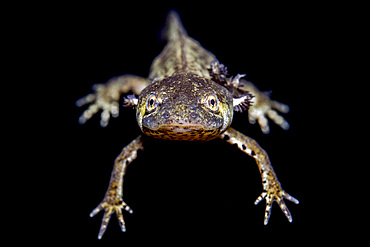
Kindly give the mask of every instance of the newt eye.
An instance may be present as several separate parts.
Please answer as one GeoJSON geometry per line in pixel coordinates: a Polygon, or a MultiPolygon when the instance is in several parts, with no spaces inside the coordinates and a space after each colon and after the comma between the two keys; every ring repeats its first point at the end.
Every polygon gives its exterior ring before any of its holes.
{"type": "Polygon", "coordinates": [[[204,102],[207,107],[213,111],[217,111],[219,107],[219,102],[217,96],[214,94],[209,94],[205,99],[205,101],[204,102]]]}
{"type": "Polygon", "coordinates": [[[154,110],[158,105],[158,99],[156,95],[152,94],[151,93],[147,99],[146,106],[147,111],[150,112],[154,110]]]}

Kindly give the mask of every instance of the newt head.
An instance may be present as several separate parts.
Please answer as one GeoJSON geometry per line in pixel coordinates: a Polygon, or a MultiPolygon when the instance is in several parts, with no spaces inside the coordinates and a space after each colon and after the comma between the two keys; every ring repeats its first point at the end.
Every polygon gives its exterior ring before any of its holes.
{"type": "Polygon", "coordinates": [[[233,115],[233,98],[229,91],[224,87],[217,84],[210,80],[191,73],[177,73],[161,80],[155,80],[146,88],[140,93],[136,111],[137,121],[143,133],[147,135],[162,139],[173,140],[206,141],[217,137],[229,127],[232,121],[233,115]]]}

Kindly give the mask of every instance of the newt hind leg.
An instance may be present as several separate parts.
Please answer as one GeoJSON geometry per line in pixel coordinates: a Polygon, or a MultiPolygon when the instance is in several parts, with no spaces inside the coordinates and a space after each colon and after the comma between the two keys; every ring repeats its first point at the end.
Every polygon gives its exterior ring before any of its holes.
{"type": "Polygon", "coordinates": [[[132,75],[123,75],[110,79],[106,84],[95,84],[92,88],[94,92],[83,97],[76,101],[76,106],[79,107],[90,104],[89,106],[82,114],[79,118],[79,123],[84,124],[88,120],[95,114],[100,110],[102,110],[100,124],[102,127],[106,127],[108,123],[111,116],[118,117],[119,113],[119,101],[121,94],[131,91],[138,96],[142,90],[150,83],[146,78],[132,75]]]}
{"type": "Polygon", "coordinates": [[[265,211],[264,224],[267,225],[271,214],[271,210],[273,202],[276,201],[283,212],[287,218],[289,222],[292,222],[292,217],[283,199],[284,198],[297,204],[300,202],[283,190],[281,186],[273,169],[267,154],[258,144],[256,141],[231,128],[226,131],[220,137],[224,139],[231,144],[237,144],[238,148],[242,151],[255,159],[259,169],[262,179],[263,191],[259,197],[255,200],[255,205],[264,199],[266,200],[266,207],[265,211]]]}
{"type": "Polygon", "coordinates": [[[252,125],[257,121],[260,126],[261,130],[264,134],[268,134],[270,130],[268,119],[271,119],[275,124],[279,125],[282,129],[287,130],[290,128],[289,124],[278,112],[285,113],[289,113],[289,106],[274,100],[270,99],[270,93],[266,92],[262,92],[252,83],[242,79],[240,83],[243,90],[247,90],[249,92],[254,96],[251,100],[252,103],[248,111],[249,121],[252,125]]]}

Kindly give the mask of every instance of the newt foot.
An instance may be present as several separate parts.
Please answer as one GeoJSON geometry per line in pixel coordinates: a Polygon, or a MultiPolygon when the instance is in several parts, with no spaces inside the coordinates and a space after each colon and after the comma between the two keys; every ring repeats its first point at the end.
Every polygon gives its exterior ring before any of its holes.
{"type": "Polygon", "coordinates": [[[102,221],[102,222],[98,236],[98,239],[101,239],[105,232],[109,222],[112,214],[116,213],[122,232],[125,232],[126,230],[124,219],[122,213],[122,208],[130,213],[132,213],[133,212],[131,208],[122,200],[117,200],[113,202],[110,202],[108,198],[108,200],[104,199],[90,214],[90,218],[94,216],[102,210],[104,209],[104,215],[102,221]]]}
{"type": "Polygon", "coordinates": [[[271,214],[271,210],[273,202],[276,200],[279,206],[287,218],[289,222],[292,222],[292,217],[283,199],[285,198],[286,199],[295,203],[295,204],[299,204],[299,201],[295,198],[290,195],[283,190],[277,190],[269,189],[267,192],[265,191],[261,193],[261,194],[256,200],[254,204],[257,205],[263,199],[267,200],[266,201],[266,205],[264,221],[264,225],[267,225],[271,214]]]}
{"type": "Polygon", "coordinates": [[[241,83],[242,87],[249,91],[254,96],[251,100],[251,105],[248,112],[249,120],[251,124],[258,122],[263,133],[268,134],[270,130],[268,120],[268,118],[285,130],[289,129],[289,124],[279,113],[289,113],[289,106],[274,100],[270,99],[270,92],[263,92],[259,90],[256,86],[249,82],[242,80],[241,83]]]}
{"type": "Polygon", "coordinates": [[[119,105],[118,101],[120,96],[115,94],[111,88],[112,87],[110,84],[106,85],[102,84],[95,84],[93,87],[94,93],[88,95],[76,101],[76,106],[80,107],[87,104],[90,104],[88,108],[82,114],[79,119],[79,124],[84,124],[88,120],[96,113],[100,110],[102,110],[100,124],[103,128],[107,126],[111,115],[116,118],[119,114],[119,105]]]}

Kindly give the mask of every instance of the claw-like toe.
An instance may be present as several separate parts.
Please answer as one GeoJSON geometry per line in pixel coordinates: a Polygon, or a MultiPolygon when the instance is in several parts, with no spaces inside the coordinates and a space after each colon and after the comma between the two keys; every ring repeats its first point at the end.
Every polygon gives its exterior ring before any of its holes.
{"type": "Polygon", "coordinates": [[[122,232],[125,232],[126,230],[125,223],[122,213],[118,213],[120,214],[117,214],[117,216],[122,232]]]}
{"type": "Polygon", "coordinates": [[[299,204],[299,201],[295,198],[284,191],[283,193],[283,197],[288,200],[296,204],[299,204]]]}
{"type": "Polygon", "coordinates": [[[289,222],[292,222],[292,217],[289,210],[288,209],[283,199],[278,197],[277,200],[277,202],[280,208],[283,212],[287,218],[289,222]]]}
{"type": "Polygon", "coordinates": [[[76,101],[76,103],[75,103],[77,107],[81,107],[81,106],[94,102],[96,98],[95,94],[89,94],[85,96],[76,101]]]}
{"type": "Polygon", "coordinates": [[[90,217],[93,217],[103,209],[103,208],[102,204],[100,204],[90,213],[90,217]]]}
{"type": "Polygon", "coordinates": [[[266,202],[265,214],[264,219],[264,225],[267,225],[271,215],[272,202],[266,202]]]}
{"type": "Polygon", "coordinates": [[[105,211],[104,216],[102,220],[101,226],[99,231],[98,238],[99,239],[101,239],[104,234],[106,230],[112,214],[113,212],[112,208],[110,207],[109,206],[108,210],[105,211]]]}
{"type": "Polygon", "coordinates": [[[264,199],[267,193],[266,192],[262,192],[260,196],[255,200],[254,204],[256,205],[264,199]]]}

